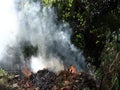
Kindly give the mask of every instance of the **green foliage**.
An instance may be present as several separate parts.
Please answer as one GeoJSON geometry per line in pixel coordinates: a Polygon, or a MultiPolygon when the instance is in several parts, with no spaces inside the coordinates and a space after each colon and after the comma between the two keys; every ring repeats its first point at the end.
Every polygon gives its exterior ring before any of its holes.
{"type": "Polygon", "coordinates": [[[54,1],[55,0],[43,0],[43,3],[46,5],[52,6],[52,5],[54,1]]]}
{"type": "Polygon", "coordinates": [[[23,45],[22,51],[24,55],[25,58],[30,58],[33,54],[34,56],[37,55],[38,47],[37,46],[35,47],[31,45],[25,45],[24,47],[23,45]]]}
{"type": "Polygon", "coordinates": [[[90,57],[91,58],[87,58],[87,61],[98,68],[99,68],[101,61],[99,58],[100,57],[105,44],[106,44],[106,41],[108,41],[107,35],[109,35],[106,33],[111,33],[117,30],[119,30],[120,26],[120,9],[118,0],[103,1],[103,0],[94,1],[84,0],[54,0],[53,4],[52,5],[56,7],[57,7],[58,19],[59,20],[64,20],[70,23],[70,24],[73,29],[73,33],[71,37],[71,40],[73,44],[79,48],[82,48],[84,51],[86,57],[90,57]]]}
{"type": "Polygon", "coordinates": [[[106,36],[107,39],[106,44],[103,51],[102,52],[101,58],[100,58],[102,61],[101,68],[99,70],[101,71],[97,71],[101,74],[102,74],[102,79],[101,77],[102,83],[102,85],[101,86],[103,90],[107,90],[110,89],[115,90],[119,90],[120,88],[120,77],[119,79],[120,75],[120,45],[119,40],[120,30],[116,31],[115,31],[111,33],[110,30],[107,34],[107,38],[106,36]]]}
{"type": "Polygon", "coordinates": [[[4,70],[0,68],[0,76],[3,76],[7,74],[4,70]]]}

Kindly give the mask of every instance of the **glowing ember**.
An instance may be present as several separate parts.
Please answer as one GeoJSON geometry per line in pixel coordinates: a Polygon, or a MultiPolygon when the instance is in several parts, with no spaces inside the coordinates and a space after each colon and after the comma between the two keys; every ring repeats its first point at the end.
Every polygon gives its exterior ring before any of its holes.
{"type": "Polygon", "coordinates": [[[23,72],[26,77],[29,78],[31,74],[31,72],[29,70],[27,65],[25,65],[25,67],[22,72],[23,72]]]}
{"type": "Polygon", "coordinates": [[[70,72],[72,73],[76,73],[76,69],[74,65],[72,65],[69,69],[70,72]]]}

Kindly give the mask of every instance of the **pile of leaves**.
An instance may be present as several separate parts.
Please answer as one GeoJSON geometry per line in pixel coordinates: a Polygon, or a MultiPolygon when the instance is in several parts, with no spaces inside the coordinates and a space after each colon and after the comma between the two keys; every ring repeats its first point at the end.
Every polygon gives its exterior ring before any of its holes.
{"type": "Polygon", "coordinates": [[[96,80],[89,74],[83,73],[85,72],[75,73],[71,73],[71,72],[67,70],[61,71],[57,73],[52,72],[46,69],[42,70],[41,70],[34,74],[31,74],[29,78],[27,77],[20,77],[20,75],[15,75],[14,77],[10,78],[7,79],[6,84],[13,88],[14,89],[5,89],[8,90],[97,90],[98,87],[97,86],[96,80]]]}

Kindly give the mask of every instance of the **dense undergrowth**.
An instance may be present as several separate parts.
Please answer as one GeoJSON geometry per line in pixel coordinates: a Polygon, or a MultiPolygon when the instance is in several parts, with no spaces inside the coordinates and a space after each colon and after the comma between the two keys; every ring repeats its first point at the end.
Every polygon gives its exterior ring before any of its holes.
{"type": "Polygon", "coordinates": [[[88,63],[88,68],[89,66],[98,79],[99,83],[99,89],[102,90],[119,90],[120,88],[120,1],[118,0],[96,0],[98,1],[92,0],[44,0],[42,1],[46,4],[44,5],[49,5],[55,7],[56,7],[56,11],[58,15],[58,20],[60,20],[68,22],[73,30],[73,33],[71,37],[71,42],[77,47],[84,50],[84,54],[86,58],[86,62],[88,63]]]}

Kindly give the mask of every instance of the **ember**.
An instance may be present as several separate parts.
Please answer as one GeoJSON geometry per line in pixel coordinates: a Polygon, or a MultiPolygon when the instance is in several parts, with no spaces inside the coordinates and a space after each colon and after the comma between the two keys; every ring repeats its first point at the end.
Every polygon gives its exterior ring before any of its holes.
{"type": "Polygon", "coordinates": [[[74,65],[72,65],[69,69],[70,72],[72,73],[76,73],[76,69],[74,65]]]}

